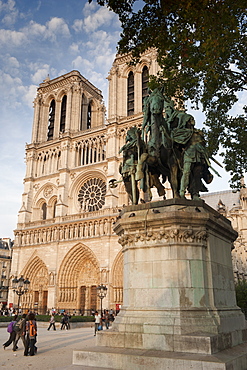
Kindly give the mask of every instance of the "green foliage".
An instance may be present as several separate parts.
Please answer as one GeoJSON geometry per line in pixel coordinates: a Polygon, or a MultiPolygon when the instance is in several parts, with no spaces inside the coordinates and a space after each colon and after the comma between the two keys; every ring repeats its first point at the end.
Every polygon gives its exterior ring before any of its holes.
{"type": "Polygon", "coordinates": [[[94,316],[71,316],[70,321],[71,322],[94,322],[94,316]]]}
{"type": "Polygon", "coordinates": [[[10,316],[0,316],[0,322],[11,322],[12,321],[12,317],[10,316]]]}
{"type": "MultiPolygon", "coordinates": [[[[50,319],[50,315],[36,315],[35,317],[37,321],[48,322],[49,322],[50,319]]],[[[60,322],[60,317],[59,315],[55,315],[55,320],[56,322],[60,322]]]]}
{"type": "Polygon", "coordinates": [[[239,180],[247,169],[247,147],[246,142],[247,108],[243,107],[241,114],[232,116],[230,109],[237,104],[239,93],[246,90],[247,78],[247,9],[245,0],[144,0],[140,6],[137,0],[97,0],[98,4],[106,7],[118,14],[122,27],[122,31],[118,46],[118,53],[132,53],[134,61],[138,61],[140,54],[149,48],[157,48],[157,59],[161,69],[159,76],[152,80],[152,84],[163,84],[166,95],[170,97],[175,96],[183,101],[190,99],[194,108],[198,109],[200,103],[206,118],[205,125],[208,138],[209,154],[214,154],[218,151],[219,147],[223,148],[225,168],[232,176],[232,187],[240,184],[239,180]],[[139,6],[139,10],[134,11],[134,5],[139,6]]]}
{"type": "MultiPolygon", "coordinates": [[[[94,317],[92,316],[71,316],[70,321],[71,322],[92,322],[94,321],[94,317]]],[[[49,322],[50,318],[50,315],[36,315],[36,320],[39,321],[45,322],[49,322]]],[[[13,319],[12,318],[11,316],[0,316],[0,322],[9,322],[13,319]]],[[[61,315],[55,315],[55,320],[56,322],[60,322],[62,317],[61,315]]]]}
{"type": "Polygon", "coordinates": [[[237,305],[242,309],[247,309],[247,282],[243,280],[244,281],[238,281],[238,282],[235,286],[236,291],[236,295],[237,305]]]}

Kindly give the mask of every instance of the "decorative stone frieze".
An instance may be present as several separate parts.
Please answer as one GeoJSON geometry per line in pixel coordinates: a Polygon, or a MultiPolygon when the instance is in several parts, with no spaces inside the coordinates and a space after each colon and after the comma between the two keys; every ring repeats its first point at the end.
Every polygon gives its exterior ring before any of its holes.
{"type": "Polygon", "coordinates": [[[182,244],[187,243],[191,244],[192,243],[203,243],[206,248],[206,243],[208,236],[207,231],[202,229],[195,229],[188,227],[184,229],[176,228],[162,228],[158,230],[154,230],[151,228],[144,231],[142,230],[138,230],[133,234],[129,233],[125,233],[117,240],[123,247],[130,246],[134,247],[138,241],[145,242],[145,241],[162,242],[166,243],[168,245],[175,243],[180,243],[182,244]]]}
{"type": "Polygon", "coordinates": [[[41,229],[31,229],[24,231],[16,231],[15,246],[25,246],[45,243],[49,243],[61,241],[92,238],[104,236],[109,235],[114,235],[113,226],[116,220],[116,215],[115,217],[92,220],[77,222],[73,224],[66,224],[55,226],[45,227],[41,229]]]}

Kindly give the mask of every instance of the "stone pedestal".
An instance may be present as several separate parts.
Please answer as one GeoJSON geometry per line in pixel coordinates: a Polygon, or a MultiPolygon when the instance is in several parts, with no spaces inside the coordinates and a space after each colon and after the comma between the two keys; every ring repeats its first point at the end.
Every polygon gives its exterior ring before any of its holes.
{"type": "Polygon", "coordinates": [[[245,341],[245,319],[241,311],[236,305],[231,255],[232,244],[238,234],[233,230],[229,221],[202,201],[196,201],[171,199],[170,200],[127,207],[122,214],[121,219],[115,224],[115,231],[119,236],[119,241],[123,248],[124,258],[124,302],[120,313],[117,317],[111,330],[102,332],[97,335],[97,344],[103,351],[107,348],[116,349],[119,353],[120,349],[155,351],[164,355],[170,353],[211,355],[239,345],[245,341]]]}

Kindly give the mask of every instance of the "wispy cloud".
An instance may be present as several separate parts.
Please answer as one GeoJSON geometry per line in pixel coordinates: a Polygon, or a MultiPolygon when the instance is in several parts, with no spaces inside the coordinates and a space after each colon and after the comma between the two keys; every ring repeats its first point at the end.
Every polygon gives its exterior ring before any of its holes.
{"type": "Polygon", "coordinates": [[[19,13],[15,6],[15,1],[13,0],[9,0],[6,2],[0,1],[0,14],[4,15],[3,16],[1,22],[3,25],[8,27],[14,25],[18,17],[19,13]]]}
{"type": "MultiPolygon", "coordinates": [[[[115,13],[111,12],[105,7],[100,7],[97,11],[87,15],[84,20],[83,23],[83,29],[87,32],[89,33],[95,31],[101,27],[104,26],[104,27],[108,27],[116,22],[116,17],[117,17],[115,13]]],[[[85,12],[86,14],[89,9],[85,5],[85,12]]]]}
{"type": "Polygon", "coordinates": [[[25,34],[23,32],[17,31],[8,30],[4,29],[0,29],[0,47],[2,46],[6,47],[7,46],[19,46],[27,42],[27,38],[25,34]]]}
{"type": "Polygon", "coordinates": [[[42,82],[47,76],[49,74],[50,66],[47,64],[45,64],[40,67],[36,66],[35,71],[35,73],[31,75],[32,82],[36,84],[38,84],[42,82]]]}
{"type": "MultiPolygon", "coordinates": [[[[62,18],[54,17],[48,21],[44,24],[42,24],[38,23],[33,20],[29,22],[28,26],[24,27],[22,31],[26,36],[27,38],[32,39],[37,39],[37,37],[40,37],[45,40],[47,39],[54,42],[58,39],[66,38],[70,37],[70,33],[69,28],[66,22],[62,18]]],[[[39,41],[41,40],[36,40],[39,41]]]]}

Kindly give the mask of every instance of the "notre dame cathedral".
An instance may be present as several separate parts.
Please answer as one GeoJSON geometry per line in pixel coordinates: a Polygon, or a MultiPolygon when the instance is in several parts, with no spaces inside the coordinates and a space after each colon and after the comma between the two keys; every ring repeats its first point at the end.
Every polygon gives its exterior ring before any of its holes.
{"type": "MultiPolygon", "coordinates": [[[[29,291],[21,297],[21,307],[34,309],[40,313],[44,313],[53,307],[59,310],[63,309],[85,314],[100,307],[100,301],[97,295],[97,285],[104,284],[107,288],[107,294],[102,307],[116,310],[122,302],[123,290],[123,263],[120,244],[112,228],[123,205],[128,205],[128,197],[122,183],[115,189],[109,188],[109,182],[112,178],[120,179],[119,168],[121,157],[119,150],[125,141],[126,132],[130,126],[141,126],[143,101],[148,92],[147,84],[150,75],[156,75],[158,71],[155,52],[151,50],[144,54],[139,64],[135,66],[128,66],[128,56],[117,56],[109,73],[109,95],[108,118],[105,120],[105,108],[101,91],[93,85],[77,71],[73,71],[52,80],[48,78],[39,85],[34,103],[34,116],[31,143],[26,146],[26,172],[24,180],[24,191],[16,229],[11,272],[13,277],[22,275],[30,280],[29,291]]],[[[17,300],[10,288],[9,301],[16,305],[17,300]]]]}
{"type": "MultiPolygon", "coordinates": [[[[156,75],[159,69],[154,50],[149,50],[142,57],[140,62],[134,66],[128,64],[129,56],[116,56],[108,77],[109,86],[108,116],[105,120],[105,108],[101,91],[93,85],[77,71],[73,71],[52,80],[48,78],[39,85],[34,103],[34,116],[31,143],[26,146],[26,174],[24,180],[24,190],[15,233],[11,273],[13,277],[22,275],[30,280],[29,291],[21,297],[21,308],[34,310],[42,314],[52,308],[85,314],[100,307],[100,300],[97,294],[97,286],[104,284],[107,288],[107,294],[103,301],[103,308],[116,310],[121,306],[123,297],[123,259],[117,235],[113,231],[113,226],[123,206],[129,203],[128,197],[122,182],[115,188],[111,188],[108,183],[112,179],[120,179],[119,166],[122,159],[119,150],[124,144],[127,130],[133,126],[141,127],[142,123],[143,100],[147,96],[149,75],[156,75]]],[[[230,191],[217,193],[203,197],[207,203],[231,220],[239,235],[233,254],[235,278],[247,278],[247,235],[246,230],[247,192],[244,188],[237,196],[230,191]]],[[[10,288],[8,303],[17,306],[17,297],[10,288]]],[[[169,198],[169,183],[166,194],[169,198]]]]}

